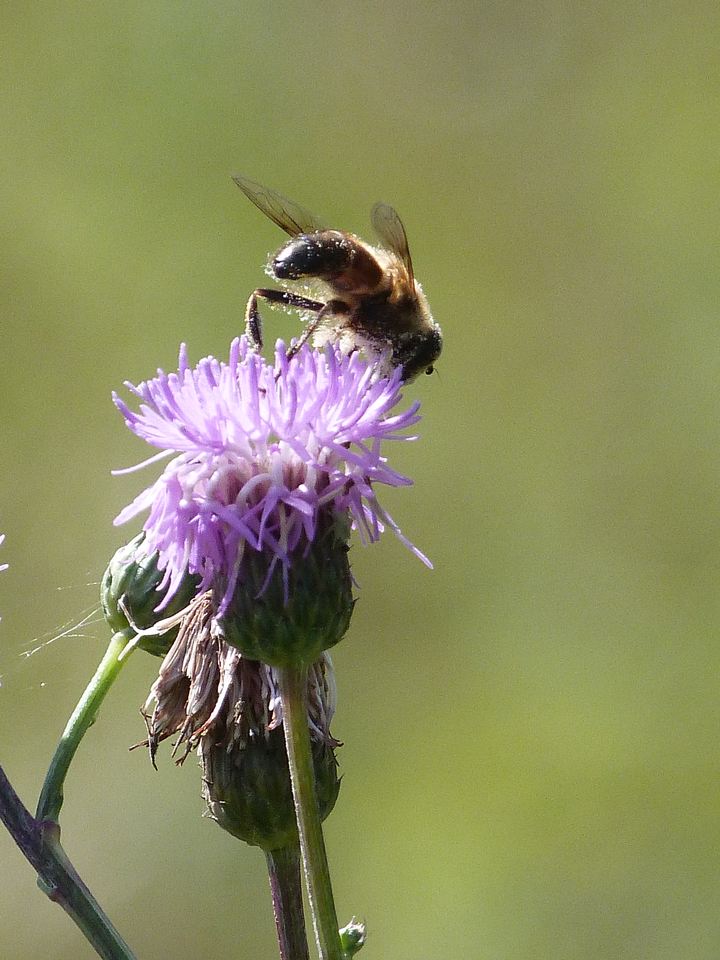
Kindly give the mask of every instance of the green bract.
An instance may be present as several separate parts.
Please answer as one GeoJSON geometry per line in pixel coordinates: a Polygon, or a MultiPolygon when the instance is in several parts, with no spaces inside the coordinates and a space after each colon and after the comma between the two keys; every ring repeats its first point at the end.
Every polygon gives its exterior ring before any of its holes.
{"type": "Polygon", "coordinates": [[[217,619],[225,640],[240,650],[244,656],[278,667],[300,662],[313,663],[323,651],[335,645],[347,631],[354,605],[347,544],[348,527],[344,521],[336,519],[310,546],[306,553],[296,558],[287,570],[277,563],[268,581],[268,559],[261,555],[248,557],[244,581],[237,586],[227,610],[217,619]]]}
{"type": "MultiPolygon", "coordinates": [[[[211,815],[223,829],[239,839],[268,851],[284,847],[298,840],[291,783],[282,727],[268,733],[250,737],[234,750],[222,743],[201,748],[203,772],[203,793],[211,815]]],[[[340,782],[337,776],[337,763],[332,749],[326,744],[314,742],[312,748],[317,796],[321,818],[325,819],[332,810],[338,795],[340,782]]]]}

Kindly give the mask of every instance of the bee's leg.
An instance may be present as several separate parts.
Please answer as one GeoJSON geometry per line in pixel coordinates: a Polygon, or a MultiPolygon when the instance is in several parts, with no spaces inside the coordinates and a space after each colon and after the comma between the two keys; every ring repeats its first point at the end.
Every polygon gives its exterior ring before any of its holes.
{"type": "Polygon", "coordinates": [[[270,288],[258,288],[251,295],[247,304],[245,316],[245,327],[247,336],[255,350],[261,350],[263,346],[262,325],[258,307],[258,297],[272,303],[278,303],[289,307],[316,313],[323,311],[325,304],[321,302],[297,295],[288,291],[278,290],[270,288]]]}
{"type": "Polygon", "coordinates": [[[320,312],[326,305],[322,302],[310,299],[293,293],[289,291],[267,288],[261,288],[254,291],[253,296],[259,297],[269,302],[282,304],[289,307],[316,313],[320,312]]]}
{"type": "MultiPolygon", "coordinates": [[[[347,313],[347,306],[340,301],[331,301],[321,306],[315,317],[307,322],[299,338],[290,347],[287,351],[286,355],[288,362],[298,353],[324,320],[328,317],[337,317],[347,313]]],[[[281,374],[277,374],[276,379],[277,380],[281,374]]]]}
{"type": "Polygon", "coordinates": [[[301,334],[298,338],[290,347],[287,352],[287,356],[288,360],[297,354],[314,333],[325,317],[329,315],[331,312],[327,305],[323,305],[322,309],[310,320],[306,324],[301,334]]]}
{"type": "Polygon", "coordinates": [[[245,313],[245,332],[253,350],[259,351],[263,348],[262,324],[258,309],[257,298],[258,291],[253,292],[248,300],[245,313]]]}

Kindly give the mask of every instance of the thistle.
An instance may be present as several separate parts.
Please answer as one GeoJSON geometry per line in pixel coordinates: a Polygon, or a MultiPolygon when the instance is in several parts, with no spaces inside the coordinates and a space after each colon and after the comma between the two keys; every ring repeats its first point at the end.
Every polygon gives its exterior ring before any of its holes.
{"type": "MultiPolygon", "coordinates": [[[[128,387],[140,402],[136,412],[115,395],[115,402],[131,431],[161,451],[131,471],[169,457],[162,474],[115,519],[121,524],[146,511],[142,543],[128,553],[129,576],[117,572],[111,583],[139,585],[138,597],[123,597],[116,630],[125,623],[143,637],[177,629],[146,704],[147,740],[153,760],[160,740],[176,735],[174,750],[180,761],[196,747],[204,772],[204,792],[211,815],[231,834],[263,848],[269,858],[300,846],[318,947],[322,960],[337,960],[359,949],[365,938],[352,926],[339,933],[320,824],[335,802],[339,785],[329,724],[334,707],[332,672],[326,650],[338,642],[348,628],[354,604],[348,554],[350,531],[355,528],[364,544],[374,542],[388,528],[422,561],[430,563],[405,537],[377,499],[377,487],[410,485],[411,481],[388,466],[383,443],[415,439],[406,433],[419,420],[417,403],[398,413],[403,371],[382,376],[383,367],[329,346],[322,352],[303,346],[289,357],[281,341],[270,365],[242,338],[232,342],[228,362],[207,358],[191,367],[183,346],[177,371],[128,387]],[[141,612],[149,628],[134,623],[129,606],[141,612]],[[189,584],[194,597],[184,605],[189,584]]],[[[293,880],[292,863],[284,873],[285,892],[274,900],[283,956],[302,950],[297,917],[278,916],[290,901],[301,912],[301,896],[286,888],[293,880]]]]}

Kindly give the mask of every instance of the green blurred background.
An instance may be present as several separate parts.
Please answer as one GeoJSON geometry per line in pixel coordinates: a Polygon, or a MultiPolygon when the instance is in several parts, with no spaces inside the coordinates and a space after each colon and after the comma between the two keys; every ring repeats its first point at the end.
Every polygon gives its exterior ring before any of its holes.
{"type": "MultiPolygon", "coordinates": [[[[155,473],[112,479],[109,471],[145,456],[109,402],[111,389],[174,365],[181,339],[194,357],[222,353],[240,328],[245,299],[283,235],[242,197],[229,178],[236,170],[269,184],[344,227],[367,234],[368,211],[376,198],[393,202],[405,218],[417,268],[447,341],[437,373],[406,390],[423,403],[422,440],[392,451],[395,462],[417,485],[385,497],[406,533],[435,560],[431,574],[393,539],[352,553],[361,591],[351,632],[336,654],[343,788],[327,836],[340,916],[360,914],[371,926],[366,960],[610,960],[708,960],[720,954],[717,642],[720,523],[719,306],[720,13],[716,2],[361,3],[35,2],[4,1],[2,17],[0,180],[2,381],[0,524],[11,569],[0,577],[1,761],[27,803],[33,806],[49,755],[109,636],[102,623],[67,630],[96,608],[98,579],[110,554],[137,529],[113,529],[113,516],[155,473]]],[[[276,951],[262,856],[202,819],[199,772],[193,761],[176,770],[164,750],[156,774],[143,754],[126,750],[144,734],[138,711],[158,662],[137,655],[83,746],[68,784],[63,834],[73,859],[140,958],[274,958],[276,951]]],[[[70,922],[36,890],[32,872],[5,834],[1,836],[0,956],[67,960],[94,955],[70,922]]],[[[266,326],[286,338],[298,331],[297,319],[273,312],[266,326]]]]}

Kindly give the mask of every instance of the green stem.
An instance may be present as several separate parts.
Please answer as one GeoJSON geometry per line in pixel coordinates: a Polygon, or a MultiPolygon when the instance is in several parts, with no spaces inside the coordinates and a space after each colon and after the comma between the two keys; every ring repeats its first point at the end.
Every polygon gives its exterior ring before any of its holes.
{"type": "Polygon", "coordinates": [[[344,960],[342,951],[316,792],[307,714],[307,686],[308,668],[304,664],[277,668],[283,711],[283,722],[304,871],[316,940],[321,960],[344,960]]]}
{"type": "Polygon", "coordinates": [[[60,828],[56,822],[42,823],[34,819],[18,797],[4,773],[0,767],[0,817],[25,856],[38,873],[38,883],[51,900],[60,904],[77,925],[92,945],[98,955],[106,960],[135,960],[134,955],[114,927],[75,870],[60,844],[60,828]]]}
{"type": "Polygon", "coordinates": [[[294,844],[287,847],[266,851],[266,855],[280,955],[281,960],[309,960],[308,948],[305,930],[300,861],[300,850],[298,845],[294,844]]]}
{"type": "Polygon", "coordinates": [[[125,633],[119,632],[114,635],[104,656],[71,716],[57,746],[46,775],[37,806],[36,817],[38,821],[57,821],[63,802],[63,786],[69,767],[83,737],[96,718],[100,706],[117,676],[128,658],[118,659],[129,642],[125,633]]]}

